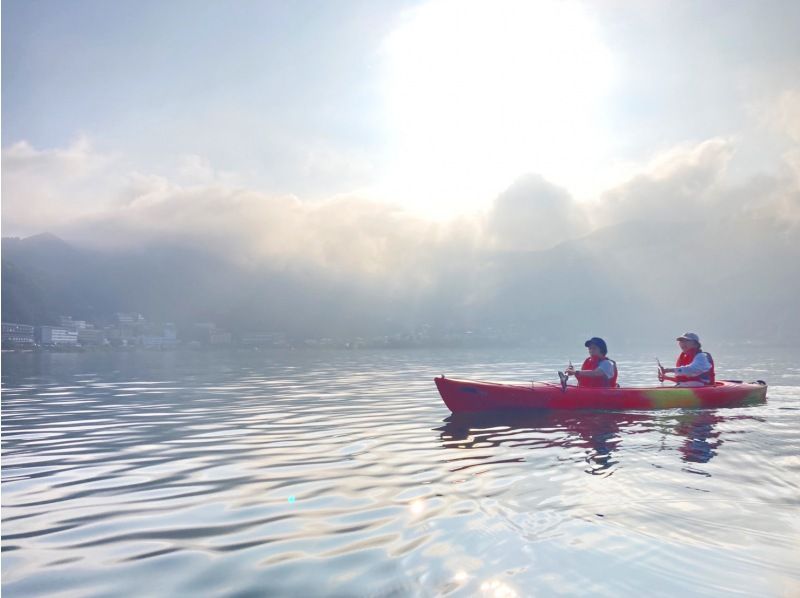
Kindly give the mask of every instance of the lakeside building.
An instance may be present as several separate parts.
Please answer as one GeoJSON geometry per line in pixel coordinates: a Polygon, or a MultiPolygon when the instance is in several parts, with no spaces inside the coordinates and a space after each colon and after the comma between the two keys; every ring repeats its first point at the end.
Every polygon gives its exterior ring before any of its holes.
{"type": "Polygon", "coordinates": [[[39,336],[41,344],[46,345],[77,346],[78,342],[78,332],[70,329],[52,326],[41,326],[39,329],[39,336]]]}
{"type": "Polygon", "coordinates": [[[63,316],[63,315],[59,317],[59,323],[60,327],[68,329],[78,331],[87,328],[87,322],[84,320],[75,320],[70,316],[63,316]]]}
{"type": "Polygon", "coordinates": [[[88,325],[77,330],[77,339],[79,344],[83,346],[99,346],[106,343],[106,336],[104,331],[96,328],[92,325],[88,325]]]}
{"type": "MultiPolygon", "coordinates": [[[[59,324],[32,325],[3,322],[3,348],[27,347],[34,347],[39,344],[45,347],[98,347],[109,346],[113,347],[174,348],[180,345],[177,328],[171,321],[163,324],[148,321],[139,313],[115,313],[112,324],[100,327],[96,323],[75,319],[71,316],[63,315],[58,318],[59,324]]],[[[210,333],[219,334],[212,342],[220,344],[229,344],[230,340],[224,331],[217,331],[213,323],[202,326],[205,333],[205,342],[211,342],[210,333]]]]}
{"type": "Polygon", "coordinates": [[[34,326],[24,324],[8,323],[2,323],[2,344],[14,346],[32,346],[35,342],[35,331],[34,326]]]}
{"type": "Polygon", "coordinates": [[[118,325],[123,326],[127,325],[131,326],[144,323],[145,321],[144,317],[138,313],[133,313],[117,312],[114,317],[115,321],[118,325]]]}
{"type": "Polygon", "coordinates": [[[161,346],[165,348],[174,348],[179,344],[177,330],[176,326],[172,323],[165,323],[162,329],[161,346]]]}
{"type": "Polygon", "coordinates": [[[216,344],[229,344],[232,339],[232,335],[226,331],[218,329],[215,323],[211,322],[195,322],[187,332],[186,340],[190,342],[197,343],[201,345],[216,344]]]}
{"type": "Polygon", "coordinates": [[[146,320],[141,314],[135,313],[117,312],[114,316],[114,324],[109,332],[109,339],[113,344],[125,346],[131,346],[141,344],[144,336],[152,336],[152,334],[148,334],[146,320]]]}
{"type": "Polygon", "coordinates": [[[175,325],[171,323],[167,323],[163,325],[164,326],[153,323],[142,326],[143,334],[138,339],[138,343],[147,348],[173,348],[178,345],[177,332],[175,325]]]}
{"type": "Polygon", "coordinates": [[[246,333],[241,336],[240,343],[245,346],[258,347],[282,347],[287,345],[286,335],[282,333],[246,333]]]}
{"type": "Polygon", "coordinates": [[[146,348],[160,348],[164,346],[164,338],[160,336],[143,335],[145,336],[140,337],[141,345],[146,348]]]}

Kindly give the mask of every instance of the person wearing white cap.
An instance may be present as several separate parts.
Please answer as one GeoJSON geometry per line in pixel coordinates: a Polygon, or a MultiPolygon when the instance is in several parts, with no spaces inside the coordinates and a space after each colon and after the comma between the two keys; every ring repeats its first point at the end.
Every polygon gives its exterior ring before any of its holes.
{"type": "Polygon", "coordinates": [[[699,337],[696,333],[688,332],[677,338],[681,351],[674,368],[660,368],[659,375],[659,381],[668,380],[675,381],[677,386],[688,387],[711,386],[715,385],[715,375],[713,358],[709,353],[702,351],[699,337]],[[666,376],[666,374],[673,374],[673,376],[666,376]]]}

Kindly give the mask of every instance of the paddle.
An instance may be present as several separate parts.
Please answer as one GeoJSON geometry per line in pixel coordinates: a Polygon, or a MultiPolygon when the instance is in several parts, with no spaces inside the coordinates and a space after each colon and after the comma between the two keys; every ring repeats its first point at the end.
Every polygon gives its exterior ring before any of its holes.
{"type": "Polygon", "coordinates": [[[658,367],[658,378],[659,382],[663,385],[664,379],[664,369],[658,357],[654,358],[656,359],[658,367]]]}
{"type": "Polygon", "coordinates": [[[565,392],[566,390],[567,385],[568,377],[564,372],[558,371],[559,378],[561,383],[561,388],[562,392],[565,392]]]}
{"type": "MultiPolygon", "coordinates": [[[[566,390],[569,374],[565,372],[558,371],[559,378],[561,383],[562,392],[565,392],[566,390]]],[[[569,365],[567,369],[571,369],[574,367],[569,359],[569,365]]]]}
{"type": "Polygon", "coordinates": [[[664,380],[668,381],[677,382],[675,378],[668,376],[665,374],[663,366],[657,356],[656,359],[658,366],[658,380],[663,384],[664,380]]]}

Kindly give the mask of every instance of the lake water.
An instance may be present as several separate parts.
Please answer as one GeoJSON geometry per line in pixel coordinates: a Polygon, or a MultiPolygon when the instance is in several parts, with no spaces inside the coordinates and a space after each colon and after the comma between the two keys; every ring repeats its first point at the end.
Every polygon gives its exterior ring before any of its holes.
{"type": "MultiPolygon", "coordinates": [[[[768,403],[754,407],[698,411],[538,414],[463,420],[450,417],[431,380],[437,374],[498,380],[552,379],[563,363],[534,358],[520,351],[385,351],[63,354],[4,354],[2,377],[2,588],[4,596],[407,596],[690,595],[800,596],[800,370],[797,360],[716,355],[722,376],[769,381],[768,403]]],[[[622,384],[653,382],[653,363],[618,354],[622,384]]]]}

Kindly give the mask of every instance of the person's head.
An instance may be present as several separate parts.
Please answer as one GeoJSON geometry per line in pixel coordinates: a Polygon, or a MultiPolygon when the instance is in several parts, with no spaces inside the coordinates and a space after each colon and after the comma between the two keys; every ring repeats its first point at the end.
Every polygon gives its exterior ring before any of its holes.
{"type": "Polygon", "coordinates": [[[602,338],[597,337],[593,337],[585,342],[585,346],[588,350],[591,357],[599,357],[607,355],[607,346],[605,342],[602,338]]]}
{"type": "Polygon", "coordinates": [[[699,336],[696,333],[688,332],[676,338],[678,342],[682,352],[686,352],[690,350],[699,350],[701,347],[699,336]]]}

